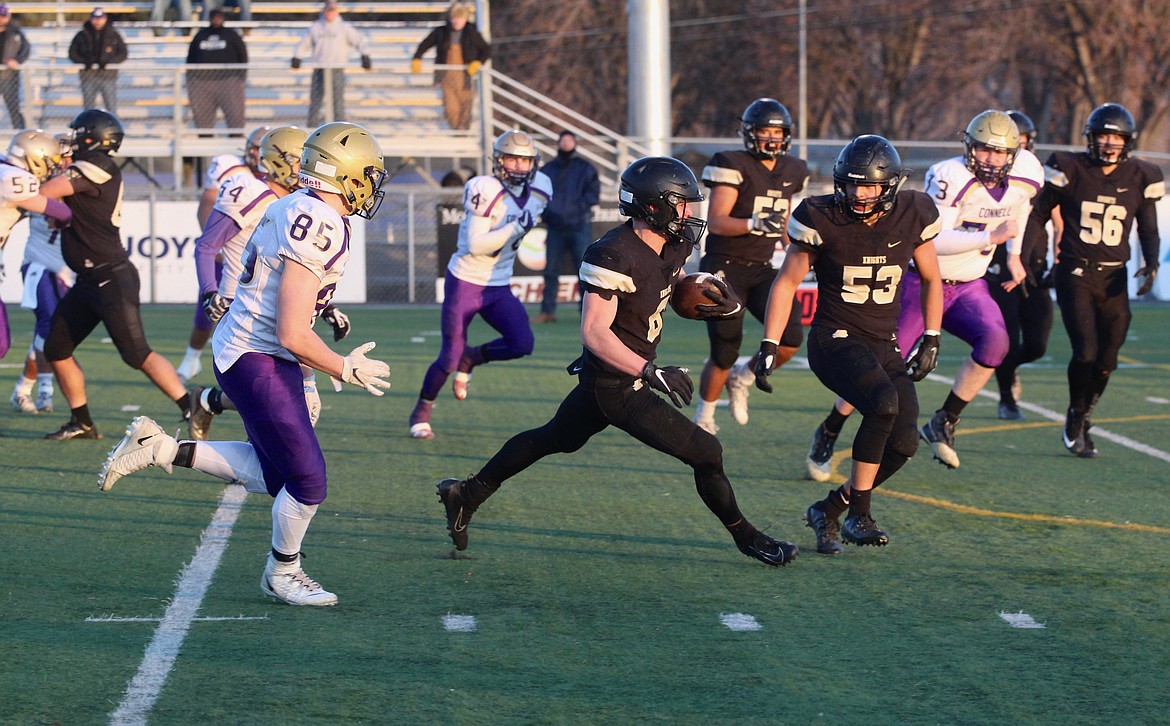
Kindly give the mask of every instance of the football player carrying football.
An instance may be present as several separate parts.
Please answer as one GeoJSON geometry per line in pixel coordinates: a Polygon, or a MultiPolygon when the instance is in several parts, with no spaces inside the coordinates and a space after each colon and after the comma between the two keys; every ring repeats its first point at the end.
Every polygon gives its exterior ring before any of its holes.
{"type": "Polygon", "coordinates": [[[1155,203],[1164,195],[1164,175],[1156,165],[1130,157],[1139,133],[1130,111],[1117,103],[1104,103],[1091,113],[1084,129],[1087,152],[1054,152],[1045,163],[1046,185],[1035,207],[1041,217],[1057,207],[1063,220],[1054,275],[1057,302],[1073,351],[1068,367],[1069,404],[1062,436],[1065,449],[1081,458],[1093,458],[1098,453],[1090,433],[1092,413],[1114,370],[1131,321],[1126,264],[1131,257],[1130,234],[1135,220],[1144,263],[1137,272],[1139,297],[1151,291],[1158,268],[1160,240],[1155,203]]]}
{"type": "MultiPolygon", "coordinates": [[[[670,293],[690,253],[704,231],[705,221],[690,215],[691,205],[704,199],[696,177],[686,165],[670,157],[647,157],[633,162],[621,175],[619,210],[632,219],[608,232],[587,249],[579,277],[584,294],[582,331],[583,355],[569,367],[579,380],[548,424],[513,436],[478,473],[465,480],[445,479],[438,484],[438,494],[446,510],[448,531],[457,551],[467,548],[467,526],[474,511],[505,482],[549,454],[576,452],[593,436],[613,424],[641,442],[692,466],[699,496],[731,534],[741,552],[771,566],[783,566],[798,553],[794,544],[775,540],[757,529],[742,515],[722,465],[722,448],[717,438],[701,428],[676,409],[690,403],[693,385],[686,369],[673,366],[660,367],[654,363],[670,293]],[[653,391],[668,395],[673,407],[653,391]]],[[[710,315],[739,315],[740,305],[727,299],[714,302],[710,315]]]]}
{"type": "MultiPolygon", "coordinates": [[[[708,207],[708,236],[700,270],[722,276],[757,319],[762,321],[776,271],[771,264],[778,245],[787,245],[785,231],[793,195],[803,190],[809,174],[805,161],[788,156],[792,135],[792,117],[785,106],[773,98],[759,98],[749,104],[740,118],[740,134],[747,149],[717,152],[702,171],[702,182],[711,189],[708,207]]],[[[753,380],[754,359],[745,364],[735,365],[743,339],[743,315],[731,319],[707,321],[710,354],[701,374],[695,422],[713,434],[719,430],[714,418],[717,400],[726,384],[731,415],[742,426],[748,423],[748,396],[753,380]]],[[[795,306],[780,341],[775,365],[782,365],[798,350],[803,340],[800,306],[795,306]]]]}
{"type": "Polygon", "coordinates": [[[913,383],[928,374],[937,363],[942,306],[942,286],[933,240],[941,229],[939,211],[925,193],[900,189],[906,177],[897,151],[883,136],[865,135],[855,138],[840,152],[833,169],[834,193],[806,198],[792,213],[788,229],[791,245],[771,291],[756,371],[756,386],[769,393],[773,389],[768,380],[781,334],[788,320],[795,290],[811,268],[818,280],[818,306],[808,335],[808,365],[823,384],[856,407],[864,416],[852,446],[852,471],[844,484],[806,510],[806,522],[816,533],[818,553],[831,555],[843,552],[837,533],[857,545],[886,545],[889,539],[870,515],[871,490],[894,475],[916,452],[918,405],[913,383]],[[907,362],[895,340],[904,276],[912,260],[920,277],[925,334],[907,362]],[[842,530],[837,517],[849,510],[842,530]]]}

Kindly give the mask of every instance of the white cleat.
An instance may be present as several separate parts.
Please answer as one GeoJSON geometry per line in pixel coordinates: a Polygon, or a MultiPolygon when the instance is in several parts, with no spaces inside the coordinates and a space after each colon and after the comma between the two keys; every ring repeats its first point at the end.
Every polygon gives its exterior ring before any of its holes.
{"type": "Polygon", "coordinates": [[[749,394],[755,379],[754,373],[747,368],[746,364],[736,364],[730,369],[726,384],[729,401],[729,409],[734,420],[740,425],[745,425],[749,422],[748,401],[749,394]]]}
{"type": "Polygon", "coordinates": [[[108,455],[99,475],[98,484],[100,490],[109,491],[120,478],[151,466],[156,466],[165,470],[168,474],[172,472],[172,464],[178,452],[178,442],[164,431],[156,422],[145,416],[134,417],[127,428],[125,435],[108,455]]]}
{"type": "Polygon", "coordinates": [[[433,439],[435,436],[430,424],[425,422],[422,422],[411,425],[410,430],[410,434],[412,438],[421,439],[433,439]]]}
{"type": "Polygon", "coordinates": [[[52,413],[54,409],[53,394],[51,391],[42,391],[38,393],[35,404],[38,412],[45,413],[52,413]]]}
{"type": "Polygon", "coordinates": [[[701,419],[697,417],[693,421],[698,427],[716,437],[720,428],[712,418],[701,419]]]}
{"type": "Polygon", "coordinates": [[[10,401],[14,409],[19,412],[27,414],[36,414],[38,411],[34,402],[30,396],[26,394],[21,394],[14,391],[10,397],[10,401]]]}
{"type": "Polygon", "coordinates": [[[182,381],[184,385],[195,378],[202,370],[201,359],[197,357],[193,358],[185,357],[177,368],[176,372],[182,381]]]}
{"type": "Polygon", "coordinates": [[[260,582],[260,589],[270,597],[289,605],[300,606],[334,606],[339,601],[336,595],[323,589],[320,584],[309,577],[301,568],[299,554],[296,560],[290,563],[278,562],[270,552],[260,582]]]}

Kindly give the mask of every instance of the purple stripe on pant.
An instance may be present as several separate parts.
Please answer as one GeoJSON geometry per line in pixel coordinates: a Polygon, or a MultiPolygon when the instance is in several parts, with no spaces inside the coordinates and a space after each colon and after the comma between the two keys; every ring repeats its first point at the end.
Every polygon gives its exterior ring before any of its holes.
{"type": "Polygon", "coordinates": [[[444,294],[441,316],[442,344],[438,358],[428,368],[420,394],[423,399],[434,401],[450,374],[455,371],[467,347],[467,330],[477,313],[502,336],[487,343],[487,357],[489,361],[509,360],[532,354],[534,346],[534,337],[525,308],[512,292],[509,286],[483,286],[459,280],[448,272],[445,277],[444,294]]]}
{"type": "MultiPolygon", "coordinates": [[[[972,359],[981,366],[995,368],[1001,364],[1008,352],[1010,343],[1001,310],[992,297],[983,278],[973,281],[943,286],[943,329],[972,346],[972,359]]],[[[903,278],[902,306],[898,324],[898,344],[903,353],[907,353],[925,330],[920,299],[921,279],[915,272],[907,271],[903,278]]]]}
{"type": "Polygon", "coordinates": [[[320,504],[327,496],[327,475],[324,457],[310,422],[303,392],[303,380],[300,366],[296,363],[260,353],[247,353],[226,371],[215,370],[216,380],[238,409],[250,442],[254,448],[261,464],[268,492],[275,497],[283,486],[299,502],[309,505],[320,504]]]}

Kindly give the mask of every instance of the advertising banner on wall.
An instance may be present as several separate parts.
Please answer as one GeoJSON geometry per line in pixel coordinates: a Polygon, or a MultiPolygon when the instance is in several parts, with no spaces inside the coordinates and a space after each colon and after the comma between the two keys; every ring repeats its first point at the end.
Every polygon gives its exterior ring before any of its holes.
{"type": "MultiPolygon", "coordinates": [[[[197,204],[193,202],[157,202],[153,204],[154,214],[151,218],[152,205],[147,201],[136,201],[123,204],[121,232],[124,244],[141,277],[141,299],[143,303],[195,303],[198,287],[194,259],[195,241],[200,233],[196,217],[197,204]]],[[[351,257],[333,300],[339,303],[361,303],[366,301],[365,219],[352,218],[351,257]]],[[[22,283],[19,271],[28,234],[28,224],[22,222],[15,227],[2,253],[7,273],[0,287],[0,297],[4,302],[20,304],[22,283]]]]}

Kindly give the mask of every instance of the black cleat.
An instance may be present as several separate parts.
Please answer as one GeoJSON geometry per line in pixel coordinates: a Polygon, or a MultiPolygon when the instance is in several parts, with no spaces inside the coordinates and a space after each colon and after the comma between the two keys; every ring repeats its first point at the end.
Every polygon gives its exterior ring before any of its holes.
{"type": "Polygon", "coordinates": [[[847,517],[841,531],[841,535],[845,541],[859,546],[885,546],[889,541],[888,535],[877,527],[876,523],[869,514],[847,517]]]}
{"type": "Polygon", "coordinates": [[[823,482],[828,481],[831,476],[831,461],[837,436],[828,434],[821,423],[815,430],[806,459],[806,477],[814,481],[823,482]]]}
{"type": "Polygon", "coordinates": [[[1081,456],[1085,448],[1085,418],[1083,412],[1070,408],[1066,414],[1066,422],[1062,434],[1062,441],[1066,449],[1074,455],[1081,456]]]}
{"type": "Polygon", "coordinates": [[[1002,420],[1023,420],[1025,417],[1016,404],[1006,401],[1000,401],[998,408],[998,418],[1002,420]]]}
{"type": "Polygon", "coordinates": [[[799,552],[798,547],[794,544],[789,542],[776,540],[761,532],[756,531],[749,542],[737,542],[738,549],[745,554],[771,566],[784,566],[793,560],[799,552]]]}
{"type": "Polygon", "coordinates": [[[96,426],[88,426],[79,422],[69,421],[61,426],[57,431],[45,434],[44,439],[60,441],[74,439],[103,439],[102,435],[97,431],[96,426]]]}
{"type": "Polygon", "coordinates": [[[836,555],[844,552],[844,548],[839,540],[840,525],[836,518],[829,518],[823,510],[811,504],[806,511],[804,518],[806,525],[814,531],[817,539],[816,546],[816,552],[825,555],[836,555]]]}
{"type": "Polygon", "coordinates": [[[920,435],[922,439],[931,445],[934,458],[951,469],[958,469],[960,462],[954,447],[954,427],[957,421],[953,423],[948,420],[945,412],[940,408],[920,430],[920,435]]]}
{"type": "Polygon", "coordinates": [[[465,505],[463,494],[464,481],[452,478],[441,480],[437,486],[437,494],[445,506],[448,531],[455,547],[459,551],[466,550],[468,543],[467,526],[475,509],[465,505]]]}
{"type": "Polygon", "coordinates": [[[1077,455],[1081,458],[1096,458],[1098,455],[1098,451],[1092,438],[1090,432],[1092,425],[1090,421],[1086,419],[1082,430],[1083,448],[1077,455]]]}

